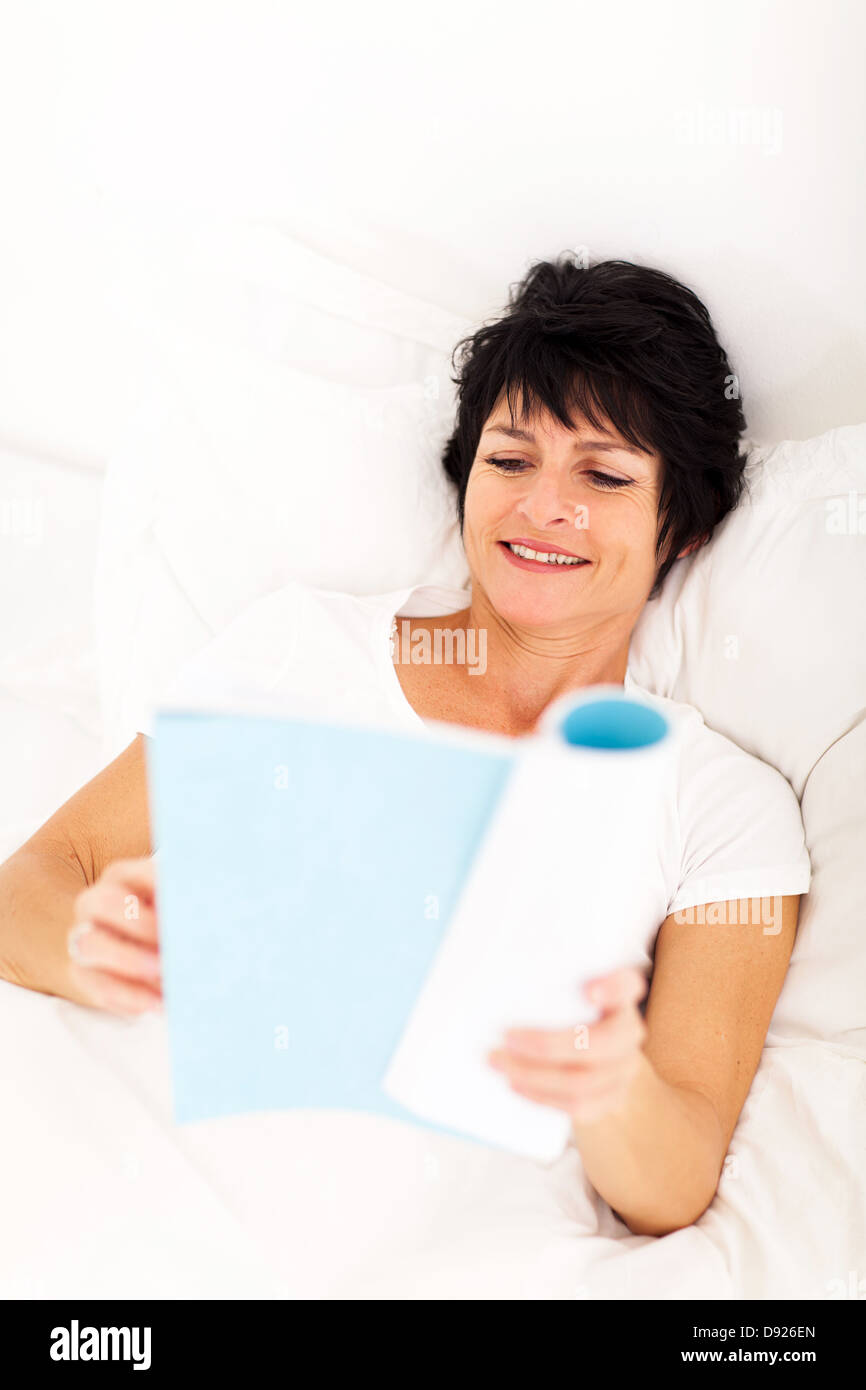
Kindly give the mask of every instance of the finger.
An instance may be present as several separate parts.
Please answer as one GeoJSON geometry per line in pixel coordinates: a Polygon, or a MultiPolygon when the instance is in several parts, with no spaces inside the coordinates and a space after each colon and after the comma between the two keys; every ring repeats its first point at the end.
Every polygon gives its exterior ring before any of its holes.
{"type": "Polygon", "coordinates": [[[616,1062],[635,1053],[645,1043],[649,1030],[636,1005],[630,1004],[603,1016],[600,1022],[590,1026],[584,1054],[585,1064],[593,1065],[599,1062],[616,1062]]]}
{"type": "Polygon", "coordinates": [[[512,1090],[546,1104],[569,1110],[582,1103],[597,1097],[614,1086],[626,1084],[626,1079],[617,1073],[601,1075],[562,1068],[520,1066],[509,1069],[503,1076],[512,1090]]]}
{"type": "Polygon", "coordinates": [[[155,895],[155,866],[152,857],[135,859],[118,859],[109,863],[100,876],[100,881],[112,884],[126,885],[128,891],[137,895],[152,905],[155,895]]]}
{"type": "Polygon", "coordinates": [[[567,1029],[550,1030],[519,1028],[506,1030],[504,1037],[505,1050],[516,1057],[561,1063],[578,1062],[584,1057],[589,1045],[589,1024],[579,1024],[567,1029]]]}
{"type": "Polygon", "coordinates": [[[81,967],[73,963],[70,967],[74,985],[85,1002],[91,1006],[118,1015],[138,1015],[163,1008],[160,994],[145,984],[119,978],[108,973],[81,967]]]}
{"type": "Polygon", "coordinates": [[[567,1113],[575,1122],[592,1123],[613,1111],[620,1110],[627,1102],[634,1070],[626,1066],[613,1070],[606,1076],[580,1075],[564,1088],[561,1083],[551,1084],[536,1078],[529,1080],[513,1080],[510,1088],[517,1094],[536,1103],[552,1106],[567,1113]]]}
{"type": "Polygon", "coordinates": [[[597,1006],[603,1013],[632,1004],[637,1004],[645,995],[647,988],[647,980],[643,972],[633,967],[626,967],[604,976],[585,982],[584,992],[588,1000],[597,1006]]]}
{"type": "MultiPolygon", "coordinates": [[[[592,1030],[599,1025],[579,1024],[567,1029],[548,1030],[525,1028],[508,1029],[505,1036],[506,1045],[511,1049],[527,1056],[539,1056],[561,1061],[576,1060],[592,1046],[592,1030]]],[[[585,983],[585,991],[591,1002],[599,1006],[602,1018],[618,1009],[626,1009],[640,1000],[646,992],[647,984],[645,976],[636,968],[629,967],[585,983]]]]}
{"type": "Polygon", "coordinates": [[[621,1088],[611,1087],[595,1096],[566,1102],[559,1101],[556,1096],[543,1092],[537,1092],[528,1088],[514,1087],[515,1093],[530,1101],[557,1109],[567,1114],[571,1120],[580,1124],[592,1124],[621,1108],[625,1100],[625,1094],[621,1088]]]}
{"type": "Polygon", "coordinates": [[[532,1084],[538,1084],[542,1078],[556,1078],[576,1081],[581,1077],[593,1077],[603,1084],[614,1080],[628,1069],[629,1058],[623,1058],[601,1062],[592,1068],[574,1068],[567,1065],[533,1061],[518,1057],[503,1050],[494,1050],[487,1054],[487,1063],[508,1079],[515,1079],[532,1084]]]}
{"type": "Polygon", "coordinates": [[[600,1060],[625,1055],[643,1043],[646,1035],[646,1026],[635,1006],[631,1005],[604,1016],[597,1024],[579,1024],[565,1030],[507,1030],[505,1037],[505,1047],[508,1052],[520,1057],[586,1067],[600,1060]]]}
{"type": "Polygon", "coordinates": [[[161,974],[160,956],[158,950],[124,938],[108,928],[91,922],[79,922],[70,929],[67,939],[68,953],[75,964],[85,968],[105,970],[120,976],[152,982],[160,981],[161,974]]]}
{"type": "Polygon", "coordinates": [[[112,928],[122,934],[152,945],[158,944],[158,930],[155,910],[137,895],[130,893],[122,886],[106,884],[101,880],[78,893],[73,904],[75,920],[92,922],[112,928]]]}

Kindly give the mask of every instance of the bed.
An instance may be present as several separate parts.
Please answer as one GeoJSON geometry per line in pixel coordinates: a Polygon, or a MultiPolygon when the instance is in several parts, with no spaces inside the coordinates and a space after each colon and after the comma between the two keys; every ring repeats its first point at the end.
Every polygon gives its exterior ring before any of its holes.
{"type": "MultiPolygon", "coordinates": [[[[177,1126],[172,1122],[165,1017],[120,1020],[0,983],[0,1095],[8,1138],[0,1162],[4,1207],[0,1294],[7,1298],[649,1299],[862,1298],[866,1295],[866,871],[862,851],[866,826],[866,636],[862,600],[864,530],[854,499],[866,495],[866,427],[853,425],[808,440],[749,445],[748,496],[704,550],[675,566],[662,599],[643,615],[633,643],[636,677],[647,687],[698,706],[708,723],[783,771],[800,798],[814,873],[791,966],[713,1204],[696,1225],[659,1239],[632,1235],[590,1188],[573,1149],[551,1168],[383,1118],[324,1112],[265,1113],[177,1126]]],[[[0,680],[4,766],[0,853],[4,857],[135,734],[141,704],[175,666],[259,596],[291,578],[369,593],[416,582],[462,583],[462,558],[435,454],[451,410],[446,353],[469,323],[434,305],[397,292],[259,226],[212,243],[208,274],[226,290],[219,324],[167,317],[176,284],[153,310],[151,374],[105,468],[7,447],[0,457],[6,496],[24,499],[8,516],[2,582],[16,596],[0,680]],[[390,472],[405,548],[387,554],[394,516],[376,514],[383,542],[324,558],[316,550],[285,560],[293,508],[314,502],[287,466],[286,401],[303,410],[312,439],[322,412],[355,449],[390,472]],[[411,487],[397,485],[407,449],[414,451],[411,487]]],[[[346,474],[345,516],[364,503],[346,474]]]]}

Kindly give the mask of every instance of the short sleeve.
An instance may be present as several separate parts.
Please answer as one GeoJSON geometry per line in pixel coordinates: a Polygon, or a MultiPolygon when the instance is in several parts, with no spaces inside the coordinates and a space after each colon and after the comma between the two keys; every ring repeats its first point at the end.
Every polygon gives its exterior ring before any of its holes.
{"type": "Polygon", "coordinates": [[[811,869],[799,803],[789,783],[777,769],[750,754],[700,721],[683,749],[679,772],[678,809],[681,843],[680,883],[668,907],[669,914],[701,903],[802,894],[809,891],[811,869]]]}

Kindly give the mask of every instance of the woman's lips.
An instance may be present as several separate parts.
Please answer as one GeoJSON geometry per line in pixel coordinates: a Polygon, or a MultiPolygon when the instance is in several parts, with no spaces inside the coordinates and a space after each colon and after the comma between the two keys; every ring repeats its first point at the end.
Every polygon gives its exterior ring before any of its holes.
{"type": "Polygon", "coordinates": [[[558,554],[581,559],[585,558],[569,550],[550,541],[543,541],[522,537],[512,537],[507,539],[502,543],[513,546],[520,546],[540,552],[558,554]]]}
{"type": "MultiPolygon", "coordinates": [[[[517,555],[511,550],[507,542],[497,542],[498,545],[506,559],[513,565],[522,569],[538,573],[569,573],[582,572],[593,563],[585,559],[581,564],[564,564],[532,560],[517,555]]],[[[569,554],[567,552],[551,547],[553,553],[569,554]]]]}

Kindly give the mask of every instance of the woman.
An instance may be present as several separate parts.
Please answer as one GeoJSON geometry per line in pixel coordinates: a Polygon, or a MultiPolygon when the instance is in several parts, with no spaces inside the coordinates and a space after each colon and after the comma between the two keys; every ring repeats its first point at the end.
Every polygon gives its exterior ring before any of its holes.
{"type": "MultiPolygon", "coordinates": [[[[629,639],[645,603],[657,595],[673,562],[707,540],[740,496],[744,461],[738,448],[744,421],[735,380],[705,308],[691,291],[661,272],[613,260],[585,269],[563,260],[537,263],[510,296],[506,314],[459,345],[457,417],[443,463],[454,485],[471,583],[465,594],[415,588],[364,599],[291,585],[253,605],[186,667],[179,684],[229,697],[265,692],[296,712],[361,714],[414,725],[440,719],[519,737],[531,731],[552,698],[603,681],[639,691],[628,669],[629,639]],[[485,664],[413,658],[442,622],[469,650],[485,639],[485,664]]],[[[658,898],[658,930],[645,952],[653,983],[645,1006],[646,973],[626,969],[594,982],[589,991],[601,1014],[579,1052],[572,1031],[519,1030],[491,1052],[489,1061],[522,1096],[566,1110],[589,1180],[634,1233],[664,1234],[697,1220],[713,1198],[731,1135],[752,1081],[793,945],[800,895],[809,887],[809,864],[796,797],[781,775],[705,726],[697,711],[643,691],[686,728],[658,898]],[[778,906],[770,927],[751,899],[771,897],[778,906]]],[[[159,953],[143,735],[68,802],[0,868],[0,970],[6,980],[116,1012],[135,1014],[160,1004],[159,953]]]]}

